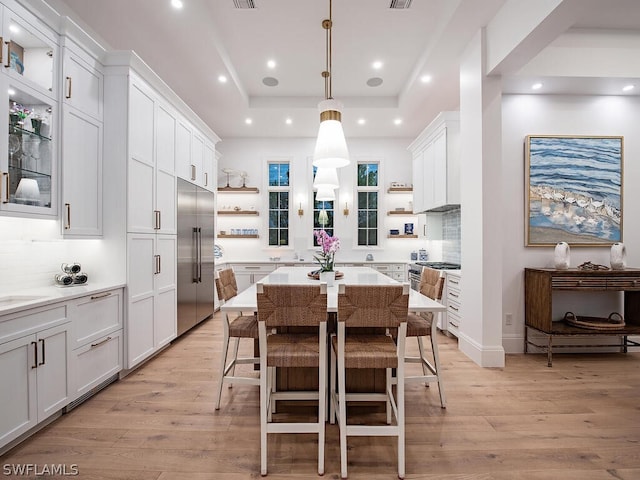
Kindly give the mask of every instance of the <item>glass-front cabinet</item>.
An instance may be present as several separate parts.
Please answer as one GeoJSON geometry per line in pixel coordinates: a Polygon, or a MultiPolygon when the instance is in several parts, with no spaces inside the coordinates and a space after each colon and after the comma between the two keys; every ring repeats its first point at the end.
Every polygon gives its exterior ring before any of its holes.
{"type": "Polygon", "coordinates": [[[2,11],[2,33],[0,63],[0,105],[5,105],[6,111],[0,118],[0,132],[5,132],[0,138],[0,212],[18,214],[57,215],[56,137],[58,112],[55,93],[57,86],[57,61],[58,47],[55,35],[26,12],[22,12],[23,17],[5,7],[2,11]]]}

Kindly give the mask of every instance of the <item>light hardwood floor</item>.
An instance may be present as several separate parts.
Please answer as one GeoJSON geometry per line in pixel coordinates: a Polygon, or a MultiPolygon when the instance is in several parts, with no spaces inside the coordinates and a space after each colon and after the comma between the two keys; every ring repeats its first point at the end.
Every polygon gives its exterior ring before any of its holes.
{"type": "MultiPolygon", "coordinates": [[[[407,385],[407,455],[406,470],[408,479],[509,480],[571,480],[640,479],[640,353],[612,354],[555,355],[552,369],[546,366],[546,355],[507,355],[505,369],[482,369],[458,351],[455,340],[440,336],[448,408],[440,409],[437,386],[407,385]]],[[[230,389],[224,388],[221,410],[213,410],[222,327],[217,315],[178,340],[153,360],[103,391],[0,458],[0,468],[13,464],[54,464],[77,465],[81,479],[191,480],[259,478],[259,420],[257,387],[237,385],[230,389]]],[[[271,479],[316,479],[316,435],[276,435],[269,438],[269,475],[271,479]]],[[[349,479],[396,479],[396,447],[392,438],[355,438],[349,440],[349,479]]],[[[338,426],[327,424],[326,478],[339,478],[338,426]]]]}

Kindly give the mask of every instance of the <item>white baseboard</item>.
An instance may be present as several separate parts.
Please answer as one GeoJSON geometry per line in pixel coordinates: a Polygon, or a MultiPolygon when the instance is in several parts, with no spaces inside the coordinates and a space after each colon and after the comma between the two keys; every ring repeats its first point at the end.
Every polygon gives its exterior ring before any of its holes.
{"type": "Polygon", "coordinates": [[[505,367],[505,351],[502,345],[488,346],[481,345],[468,337],[463,333],[459,332],[458,341],[459,350],[461,351],[481,367],[505,367]]]}

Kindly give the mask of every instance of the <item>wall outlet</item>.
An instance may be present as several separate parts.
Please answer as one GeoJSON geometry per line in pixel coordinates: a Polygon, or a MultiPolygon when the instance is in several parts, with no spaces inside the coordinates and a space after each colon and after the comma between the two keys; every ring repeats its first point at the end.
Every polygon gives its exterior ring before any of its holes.
{"type": "Polygon", "coordinates": [[[505,325],[512,325],[513,319],[513,315],[510,313],[506,313],[505,316],[505,325]]]}

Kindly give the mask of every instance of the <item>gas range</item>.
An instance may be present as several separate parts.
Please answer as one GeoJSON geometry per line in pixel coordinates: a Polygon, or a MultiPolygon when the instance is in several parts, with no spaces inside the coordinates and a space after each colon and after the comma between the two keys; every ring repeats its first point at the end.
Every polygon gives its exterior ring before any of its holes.
{"type": "Polygon", "coordinates": [[[444,270],[449,270],[453,269],[458,270],[462,267],[460,264],[448,262],[421,262],[419,261],[414,263],[419,266],[425,266],[433,269],[444,270]]]}

